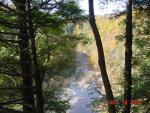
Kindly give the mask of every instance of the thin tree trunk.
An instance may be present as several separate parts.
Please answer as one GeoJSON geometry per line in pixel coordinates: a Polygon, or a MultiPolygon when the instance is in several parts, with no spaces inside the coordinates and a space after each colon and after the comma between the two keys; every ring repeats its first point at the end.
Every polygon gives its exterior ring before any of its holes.
{"type": "Polygon", "coordinates": [[[116,113],[115,105],[111,104],[109,104],[110,99],[111,100],[113,101],[114,99],[111,87],[107,73],[106,69],[105,58],[104,54],[103,47],[99,31],[98,30],[95,20],[94,9],[94,5],[93,0],[89,0],[89,8],[90,20],[90,24],[93,31],[93,33],[95,37],[97,47],[98,53],[98,61],[101,72],[102,77],[103,81],[106,94],[106,97],[108,101],[108,109],[109,113],[116,113]]]}
{"type": "Polygon", "coordinates": [[[132,0],[128,0],[127,7],[126,22],[126,35],[125,50],[125,71],[124,76],[125,80],[124,93],[124,105],[125,105],[123,113],[130,113],[131,105],[131,95],[132,79],[132,75],[131,77],[132,69],[132,63],[131,65],[132,59],[132,0]]]}
{"type": "Polygon", "coordinates": [[[35,40],[33,37],[31,40],[32,46],[32,50],[33,60],[35,68],[34,76],[36,85],[36,100],[37,102],[36,107],[37,113],[44,113],[44,100],[42,88],[43,81],[42,74],[38,66],[37,57],[36,53],[35,40]]]}
{"type": "Polygon", "coordinates": [[[28,0],[28,17],[29,29],[29,33],[31,42],[32,56],[33,61],[35,69],[34,73],[34,77],[36,85],[36,102],[37,100],[36,105],[36,112],[39,113],[44,113],[44,100],[42,88],[43,79],[42,78],[42,74],[39,68],[37,58],[36,48],[35,41],[35,29],[33,28],[32,15],[31,9],[30,7],[31,3],[30,5],[30,0],[28,0]]]}
{"type": "Polygon", "coordinates": [[[23,87],[27,87],[27,89],[25,89],[22,91],[23,95],[23,103],[24,101],[23,110],[25,112],[34,112],[34,99],[33,88],[31,88],[33,85],[32,74],[32,70],[31,66],[32,66],[31,56],[29,48],[30,47],[29,44],[29,37],[27,29],[26,16],[26,7],[25,9],[26,5],[26,1],[24,0],[16,0],[16,4],[15,4],[18,11],[20,11],[22,14],[22,16],[19,16],[18,14],[18,22],[21,27],[19,32],[20,32],[19,38],[20,42],[19,41],[20,56],[20,60],[21,70],[23,74],[23,87]]]}

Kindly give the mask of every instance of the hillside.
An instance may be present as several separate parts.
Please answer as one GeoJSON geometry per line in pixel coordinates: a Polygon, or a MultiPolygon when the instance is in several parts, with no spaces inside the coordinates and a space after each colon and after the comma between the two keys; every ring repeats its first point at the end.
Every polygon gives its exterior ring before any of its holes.
{"type": "MultiPolygon", "coordinates": [[[[118,18],[119,19],[112,19],[104,17],[96,16],[96,22],[98,26],[99,31],[102,37],[102,40],[104,48],[105,55],[107,67],[109,77],[115,93],[113,94],[118,95],[120,95],[123,90],[121,85],[120,87],[119,84],[120,82],[121,84],[123,73],[122,74],[123,67],[124,51],[124,47],[122,42],[119,42],[117,38],[116,37],[123,33],[123,27],[120,26],[120,25],[124,18],[123,16],[118,18]]],[[[91,28],[88,22],[85,22],[85,23],[77,25],[74,31],[74,32],[79,34],[81,33],[88,37],[92,40],[92,44],[89,44],[84,47],[85,51],[86,50],[89,57],[89,64],[91,64],[95,70],[99,70],[99,67],[97,63],[97,50],[95,44],[93,33],[92,34],[91,28]]]]}

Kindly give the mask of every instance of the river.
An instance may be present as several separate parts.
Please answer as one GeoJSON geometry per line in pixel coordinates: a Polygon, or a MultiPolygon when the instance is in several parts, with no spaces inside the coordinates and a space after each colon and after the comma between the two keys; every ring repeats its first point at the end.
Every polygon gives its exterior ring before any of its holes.
{"type": "Polygon", "coordinates": [[[69,113],[96,113],[96,111],[93,111],[91,106],[92,104],[92,99],[95,98],[99,98],[102,96],[96,91],[98,88],[96,83],[98,79],[96,78],[99,74],[100,73],[96,71],[92,69],[91,69],[88,63],[88,55],[86,53],[82,53],[76,52],[75,62],[76,64],[76,68],[75,72],[72,76],[72,77],[68,79],[69,83],[68,87],[66,87],[66,91],[68,91],[71,98],[70,102],[71,106],[71,108],[66,112],[69,113]]]}

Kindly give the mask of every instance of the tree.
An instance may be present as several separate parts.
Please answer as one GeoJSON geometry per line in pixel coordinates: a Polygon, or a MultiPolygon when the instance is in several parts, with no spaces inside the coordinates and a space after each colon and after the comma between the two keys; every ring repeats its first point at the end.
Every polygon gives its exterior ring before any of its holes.
{"type": "Polygon", "coordinates": [[[132,0],[128,0],[127,7],[126,22],[126,33],[125,38],[126,36],[125,49],[125,71],[124,75],[125,81],[124,91],[124,95],[125,107],[123,112],[126,113],[130,113],[131,105],[131,95],[132,79],[131,75],[132,71],[131,72],[132,68],[132,63],[131,65],[132,61],[132,0]]]}
{"type": "Polygon", "coordinates": [[[142,100],[142,105],[134,106],[133,107],[133,111],[137,113],[142,113],[140,112],[148,113],[150,109],[148,104],[150,100],[149,92],[150,82],[149,76],[150,70],[150,58],[149,60],[150,55],[150,51],[149,47],[150,41],[150,32],[149,28],[150,24],[150,20],[149,17],[150,17],[149,13],[149,9],[136,9],[135,12],[135,16],[133,16],[133,24],[134,22],[133,30],[136,32],[133,32],[133,37],[134,35],[133,42],[133,50],[134,48],[133,57],[133,86],[132,95],[132,99],[137,100],[142,100]]]}
{"type": "Polygon", "coordinates": [[[111,100],[113,101],[114,99],[113,94],[109,80],[106,69],[105,58],[104,54],[103,47],[100,35],[95,21],[94,9],[93,0],[89,0],[89,10],[90,20],[89,20],[91,27],[93,31],[93,33],[95,37],[97,47],[98,53],[98,61],[101,72],[101,74],[103,81],[106,93],[106,97],[108,102],[108,109],[109,113],[116,113],[115,105],[111,104],[109,104],[110,99],[111,100]]]}
{"type": "MultiPolygon", "coordinates": [[[[65,0],[55,1],[57,0],[50,1],[52,0],[45,0],[47,1],[40,0],[36,1],[32,0],[11,0],[8,4],[5,0],[0,2],[0,4],[2,11],[0,18],[1,18],[0,23],[1,27],[5,27],[10,29],[10,32],[8,32],[2,28],[2,30],[1,34],[8,35],[13,35],[11,40],[11,44],[14,45],[12,42],[18,43],[16,45],[19,49],[18,55],[20,58],[20,76],[22,80],[22,85],[21,90],[23,98],[23,102],[21,103],[23,106],[23,111],[26,112],[30,112],[43,113],[44,111],[44,102],[42,85],[44,76],[43,77],[42,70],[39,68],[37,51],[35,39],[39,29],[42,31],[42,29],[50,27],[53,29],[59,28],[63,26],[63,24],[74,21],[78,21],[81,15],[81,11],[78,7],[78,5],[73,1],[65,0]],[[12,18],[8,17],[13,14],[12,18]],[[15,40],[12,39],[15,37],[15,40]]],[[[9,44],[10,40],[3,39],[4,42],[9,44]]],[[[12,77],[12,73],[8,73],[4,73],[12,77]]],[[[58,44],[55,46],[59,46],[58,42],[54,42],[58,44]]],[[[13,104],[14,100],[12,103],[12,100],[9,104],[13,104]]],[[[44,34],[44,32],[40,32],[40,34],[44,34]]],[[[2,106],[3,108],[3,103],[2,106]]]]}

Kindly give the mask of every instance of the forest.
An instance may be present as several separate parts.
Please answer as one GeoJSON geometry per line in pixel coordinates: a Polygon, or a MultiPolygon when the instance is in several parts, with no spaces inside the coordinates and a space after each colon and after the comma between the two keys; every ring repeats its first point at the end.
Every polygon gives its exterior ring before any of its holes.
{"type": "Polygon", "coordinates": [[[0,0],[0,113],[150,113],[150,0],[0,0]]]}

